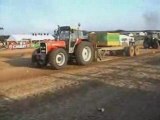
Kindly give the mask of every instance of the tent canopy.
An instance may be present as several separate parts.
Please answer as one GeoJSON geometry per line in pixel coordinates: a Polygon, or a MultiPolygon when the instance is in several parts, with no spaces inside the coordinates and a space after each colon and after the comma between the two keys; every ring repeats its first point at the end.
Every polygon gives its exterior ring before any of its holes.
{"type": "Polygon", "coordinates": [[[50,35],[38,35],[24,34],[13,34],[15,35],[11,35],[7,40],[8,41],[24,41],[29,40],[36,41],[41,40],[39,41],[49,39],[51,40],[54,40],[55,39],[52,35],[48,34],[50,35]]]}
{"type": "Polygon", "coordinates": [[[12,35],[6,40],[9,41],[20,41],[27,40],[31,40],[32,36],[31,35],[23,34],[15,34],[17,35],[12,35]]]}

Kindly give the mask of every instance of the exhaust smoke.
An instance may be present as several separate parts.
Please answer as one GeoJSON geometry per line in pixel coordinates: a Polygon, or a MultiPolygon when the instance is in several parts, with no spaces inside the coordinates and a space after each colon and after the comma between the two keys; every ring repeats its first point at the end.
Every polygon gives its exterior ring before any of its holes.
{"type": "Polygon", "coordinates": [[[148,29],[153,30],[160,29],[160,14],[156,11],[150,11],[148,12],[149,11],[145,12],[143,16],[145,23],[145,28],[148,29]]]}

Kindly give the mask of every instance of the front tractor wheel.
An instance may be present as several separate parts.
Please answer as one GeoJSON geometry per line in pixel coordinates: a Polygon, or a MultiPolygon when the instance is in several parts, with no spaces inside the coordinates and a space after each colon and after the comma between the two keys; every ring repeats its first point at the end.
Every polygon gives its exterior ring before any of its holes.
{"type": "Polygon", "coordinates": [[[45,60],[38,60],[37,58],[37,54],[40,53],[40,49],[39,48],[35,50],[32,54],[32,65],[35,67],[41,68],[46,66],[47,65],[47,61],[45,60]]]}
{"type": "Polygon", "coordinates": [[[83,41],[85,42],[80,43],[77,47],[75,52],[76,58],[77,63],[80,65],[85,65],[90,64],[93,60],[94,54],[94,50],[92,44],[89,42],[83,41]]]}
{"type": "Polygon", "coordinates": [[[60,69],[64,68],[66,65],[68,60],[68,56],[65,50],[61,48],[54,50],[50,53],[49,60],[50,65],[51,63],[52,68],[57,70],[60,69]]]}

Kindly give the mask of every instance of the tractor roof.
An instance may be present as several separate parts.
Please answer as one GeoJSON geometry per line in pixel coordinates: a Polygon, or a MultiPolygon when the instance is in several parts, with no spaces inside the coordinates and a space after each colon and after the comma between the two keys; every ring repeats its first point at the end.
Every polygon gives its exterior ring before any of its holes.
{"type": "Polygon", "coordinates": [[[59,28],[61,29],[59,30],[71,30],[70,26],[63,26],[59,28]]]}

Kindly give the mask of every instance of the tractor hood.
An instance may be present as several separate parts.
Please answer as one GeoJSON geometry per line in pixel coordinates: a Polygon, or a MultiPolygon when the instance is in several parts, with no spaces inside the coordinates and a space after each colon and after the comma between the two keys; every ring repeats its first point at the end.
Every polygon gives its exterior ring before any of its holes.
{"type": "MultiPolygon", "coordinates": [[[[47,48],[47,52],[48,52],[54,49],[59,48],[66,48],[66,44],[65,41],[48,41],[50,42],[45,42],[46,48],[47,48]]],[[[42,44],[44,44],[43,42],[42,44]]]]}

